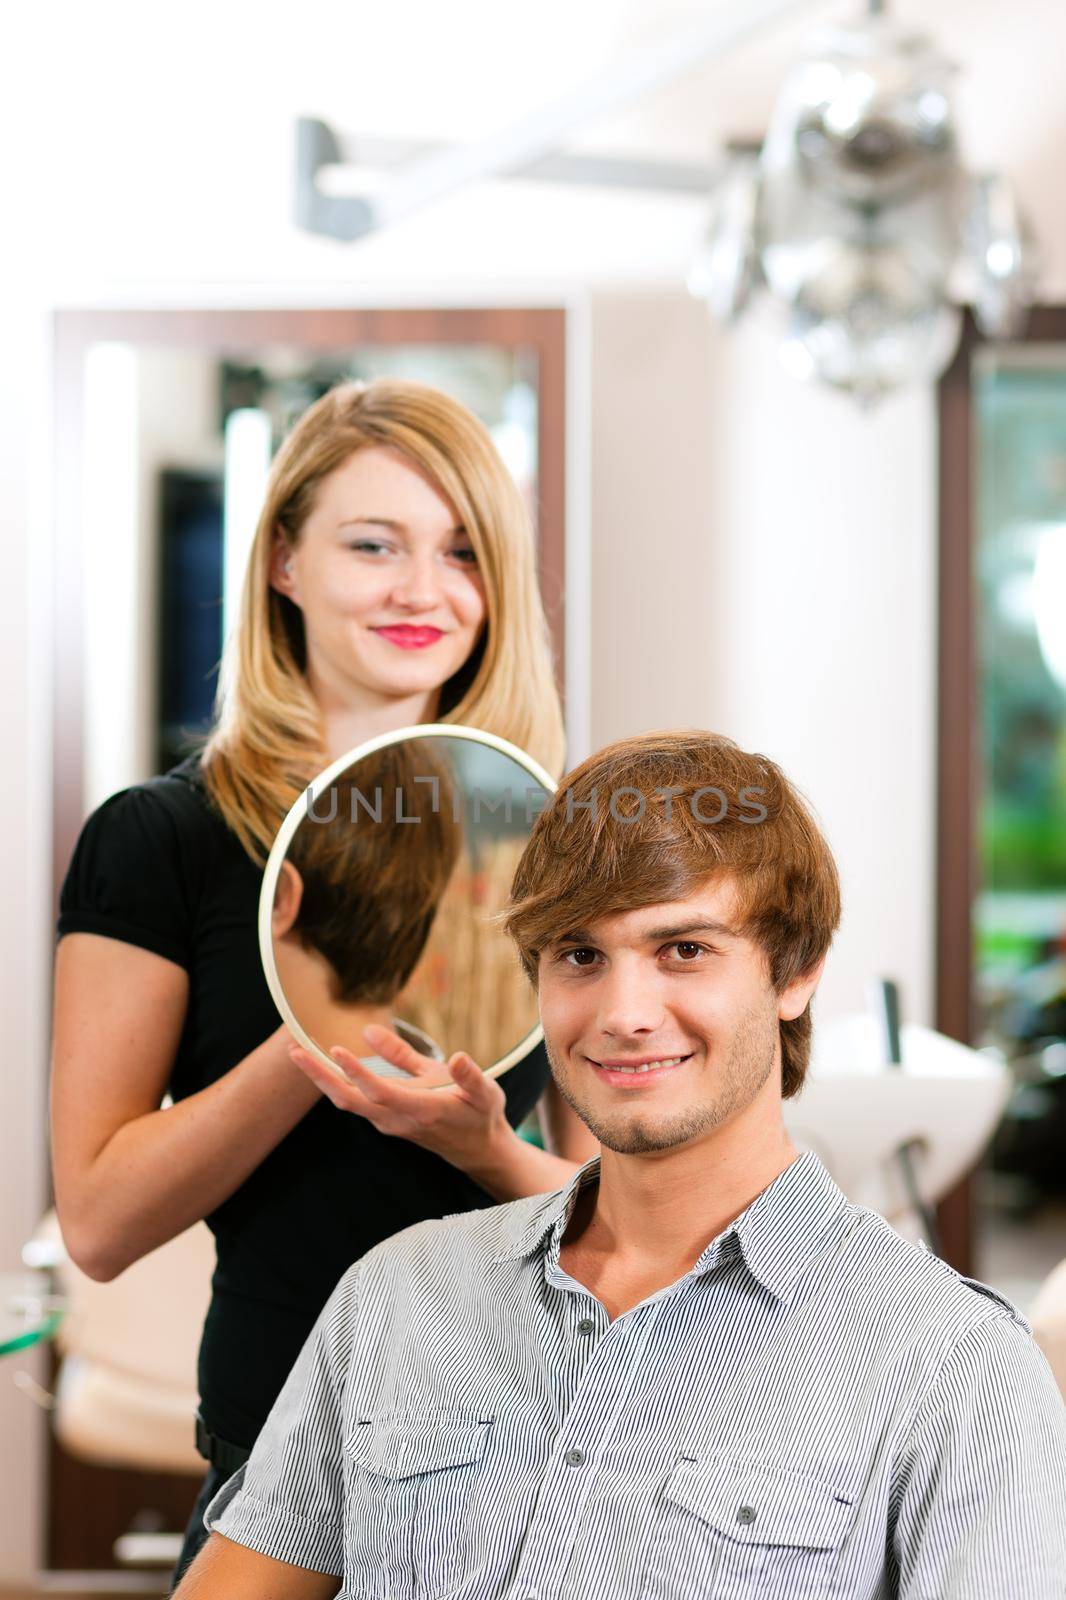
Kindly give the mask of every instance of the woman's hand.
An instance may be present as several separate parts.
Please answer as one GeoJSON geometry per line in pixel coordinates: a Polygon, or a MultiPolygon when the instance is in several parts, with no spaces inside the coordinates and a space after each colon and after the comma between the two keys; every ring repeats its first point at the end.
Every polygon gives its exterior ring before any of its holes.
{"type": "Polygon", "coordinates": [[[487,1078],[469,1055],[458,1051],[445,1063],[419,1053],[390,1028],[369,1024],[363,1032],[368,1044],[391,1064],[410,1074],[411,1082],[377,1074],[346,1048],[336,1045],[329,1053],[341,1071],[332,1070],[298,1045],[289,1050],[290,1058],[337,1108],[364,1116],[379,1132],[408,1140],[435,1153],[474,1178],[496,1169],[517,1136],[505,1117],[505,1096],[497,1081],[487,1078]]]}

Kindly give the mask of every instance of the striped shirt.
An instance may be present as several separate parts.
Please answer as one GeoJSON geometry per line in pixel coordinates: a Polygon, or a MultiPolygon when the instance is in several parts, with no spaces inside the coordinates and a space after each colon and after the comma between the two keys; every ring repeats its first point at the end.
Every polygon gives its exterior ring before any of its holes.
{"type": "Polygon", "coordinates": [[[616,1318],[560,1265],[560,1244],[580,1187],[598,1181],[598,1160],[585,1165],[563,1191],[413,1226],[373,1249],[344,1275],[294,1368],[248,1463],[212,1501],[205,1522],[232,1540],[289,1563],[340,1577],[343,1600],[806,1600],[1061,1600],[1066,1593],[1066,1409],[1027,1323],[1007,1300],[906,1241],[876,1213],[850,1203],[813,1152],[803,1153],[710,1243],[690,1272],[616,1318]]]}

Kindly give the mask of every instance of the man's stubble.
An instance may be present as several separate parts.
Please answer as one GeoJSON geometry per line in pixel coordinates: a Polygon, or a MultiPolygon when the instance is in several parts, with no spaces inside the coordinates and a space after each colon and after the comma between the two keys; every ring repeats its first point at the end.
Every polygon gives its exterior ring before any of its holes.
{"type": "Polygon", "coordinates": [[[600,1143],[617,1153],[634,1154],[670,1149],[692,1140],[719,1126],[752,1102],[773,1071],[780,1025],[775,1010],[768,1019],[765,1011],[752,1009],[734,1031],[723,1068],[717,1077],[708,1079],[709,1097],[701,1103],[676,1113],[652,1117],[622,1109],[608,1115],[595,1114],[561,1070],[545,1037],[545,1048],[559,1092],[600,1143]]]}

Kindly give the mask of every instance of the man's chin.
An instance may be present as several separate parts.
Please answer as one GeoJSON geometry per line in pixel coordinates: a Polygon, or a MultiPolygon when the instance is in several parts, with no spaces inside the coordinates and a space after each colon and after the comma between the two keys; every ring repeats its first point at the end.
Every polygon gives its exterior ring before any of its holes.
{"type": "Polygon", "coordinates": [[[687,1144],[715,1125],[716,1119],[712,1116],[652,1119],[645,1116],[630,1115],[597,1122],[584,1118],[592,1133],[604,1147],[617,1154],[641,1154],[673,1150],[687,1144]]]}

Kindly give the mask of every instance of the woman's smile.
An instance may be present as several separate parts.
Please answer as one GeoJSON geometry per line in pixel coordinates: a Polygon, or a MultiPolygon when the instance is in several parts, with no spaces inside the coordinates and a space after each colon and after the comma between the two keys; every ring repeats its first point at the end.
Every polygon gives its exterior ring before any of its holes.
{"type": "Polygon", "coordinates": [[[382,627],[373,627],[369,630],[403,649],[423,649],[435,643],[444,636],[444,630],[436,627],[402,624],[382,627]]]}

